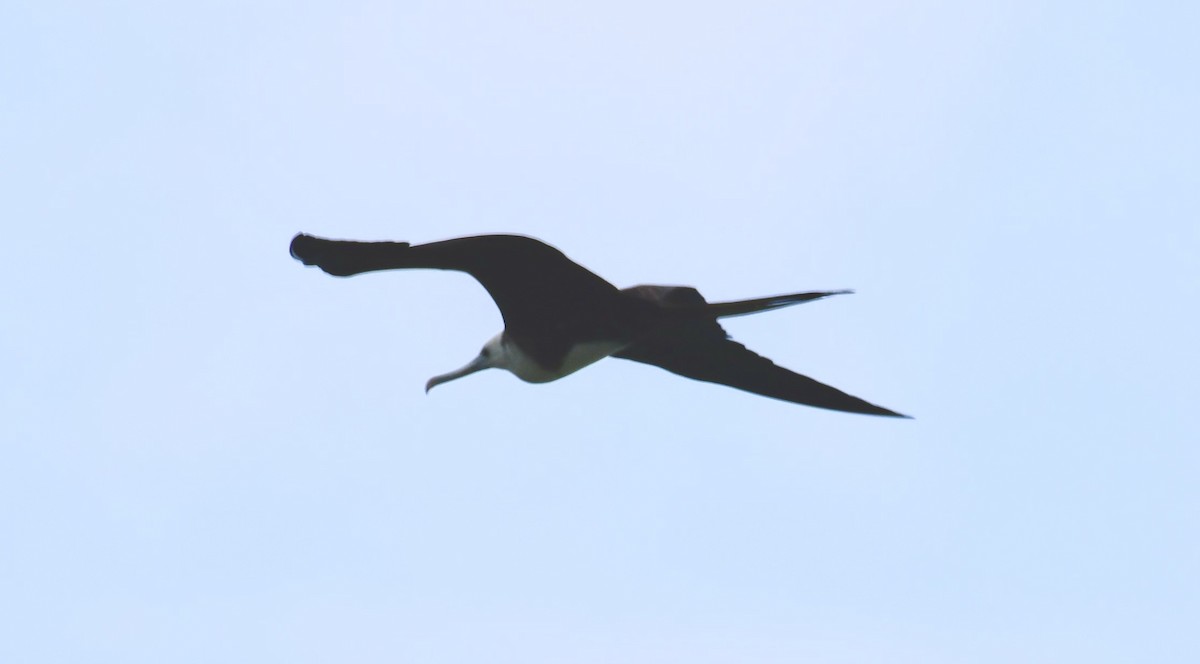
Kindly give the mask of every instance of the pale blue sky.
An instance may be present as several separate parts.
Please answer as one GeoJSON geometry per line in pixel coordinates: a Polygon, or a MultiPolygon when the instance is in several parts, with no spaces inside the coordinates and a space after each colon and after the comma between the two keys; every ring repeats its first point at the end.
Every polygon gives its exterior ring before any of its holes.
{"type": "Polygon", "coordinates": [[[0,9],[0,217],[4,220],[0,344],[0,661],[15,662],[791,663],[1192,662],[1200,660],[1200,487],[1195,398],[1200,394],[1200,8],[1184,2],[232,2],[181,3],[8,1],[0,9]],[[492,371],[423,394],[426,378],[464,364],[501,325],[487,294],[465,275],[420,271],[335,279],[292,261],[286,247],[293,233],[422,242],[495,230],[539,236],[618,285],[689,283],[716,300],[834,287],[858,293],[727,324],[739,341],[787,366],[918,419],[901,421],[805,409],[610,359],[555,384],[532,386],[492,371]]]}

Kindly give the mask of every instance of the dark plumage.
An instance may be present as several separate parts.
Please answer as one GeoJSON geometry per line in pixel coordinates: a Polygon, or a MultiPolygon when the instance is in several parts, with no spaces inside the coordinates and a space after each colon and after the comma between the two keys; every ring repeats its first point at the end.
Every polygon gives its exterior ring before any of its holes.
{"type": "Polygon", "coordinates": [[[431,379],[426,388],[487,368],[505,368],[528,382],[545,382],[562,377],[607,356],[651,364],[686,377],[721,384],[781,400],[828,409],[883,416],[906,417],[779,366],[732,341],[716,319],[771,310],[850,291],[807,292],[733,302],[708,303],[695,288],[676,286],[639,286],[621,290],[572,261],[556,249],[533,238],[511,235],[490,235],[466,237],[419,245],[400,242],[365,242],[324,239],[300,233],[292,240],[290,251],[294,258],[340,277],[378,270],[420,268],[456,270],[468,273],[481,283],[496,303],[504,319],[505,330],[487,343],[476,360],[459,370],[431,379]]]}

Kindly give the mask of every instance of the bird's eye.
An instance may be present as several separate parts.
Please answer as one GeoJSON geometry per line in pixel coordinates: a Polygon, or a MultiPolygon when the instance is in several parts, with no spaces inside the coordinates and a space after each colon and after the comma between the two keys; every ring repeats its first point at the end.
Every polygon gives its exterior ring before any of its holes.
{"type": "Polygon", "coordinates": [[[489,357],[490,355],[490,349],[486,347],[484,347],[481,351],[481,356],[485,357],[489,357]]]}

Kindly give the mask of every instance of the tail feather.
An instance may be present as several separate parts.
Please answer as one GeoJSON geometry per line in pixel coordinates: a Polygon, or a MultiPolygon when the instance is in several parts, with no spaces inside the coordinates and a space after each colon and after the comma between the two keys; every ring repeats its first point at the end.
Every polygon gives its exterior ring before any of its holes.
{"type": "Polygon", "coordinates": [[[852,290],[839,290],[798,293],[746,300],[718,303],[710,303],[705,306],[707,312],[716,318],[740,316],[772,310],[801,303],[815,300],[834,295],[854,293],[852,290]]]}

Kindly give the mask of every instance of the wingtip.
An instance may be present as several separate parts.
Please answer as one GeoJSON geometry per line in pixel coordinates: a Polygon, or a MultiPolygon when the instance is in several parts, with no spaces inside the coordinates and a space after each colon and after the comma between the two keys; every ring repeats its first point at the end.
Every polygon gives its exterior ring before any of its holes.
{"type": "Polygon", "coordinates": [[[873,414],[888,417],[900,419],[906,419],[911,420],[916,419],[912,416],[881,407],[875,406],[881,411],[873,414]]]}
{"type": "Polygon", "coordinates": [[[882,408],[878,408],[878,410],[864,410],[848,411],[851,412],[857,412],[862,414],[895,419],[905,419],[910,420],[915,419],[914,417],[901,413],[882,408]]]}
{"type": "Polygon", "coordinates": [[[313,236],[300,232],[294,236],[289,245],[289,252],[291,257],[302,262],[307,265],[312,264],[303,257],[303,245],[312,240],[313,236]]]}

